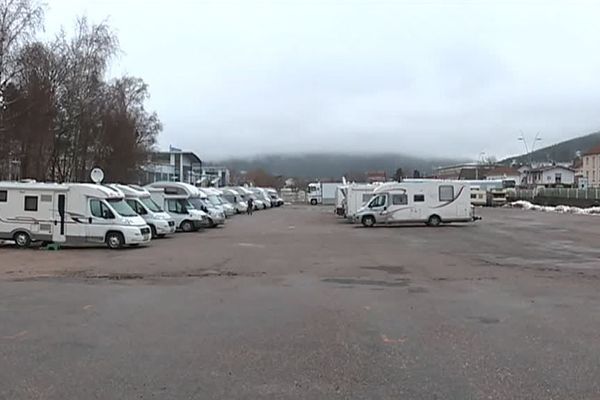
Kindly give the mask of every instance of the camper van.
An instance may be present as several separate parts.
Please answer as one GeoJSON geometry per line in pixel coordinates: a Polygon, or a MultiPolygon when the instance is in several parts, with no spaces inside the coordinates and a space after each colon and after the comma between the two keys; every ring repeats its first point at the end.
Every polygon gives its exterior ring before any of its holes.
{"type": "Polygon", "coordinates": [[[345,186],[345,196],[343,208],[344,210],[344,215],[347,219],[352,220],[359,209],[367,203],[371,198],[375,189],[377,186],[370,184],[353,183],[349,185],[345,186]]]}
{"type": "Polygon", "coordinates": [[[262,200],[255,195],[252,191],[245,187],[235,187],[232,189],[234,189],[243,197],[244,201],[246,201],[247,202],[250,197],[254,200],[254,210],[266,209],[266,206],[262,200]]]}
{"type": "Polygon", "coordinates": [[[152,200],[150,192],[146,189],[142,187],[133,185],[113,184],[108,185],[119,190],[124,194],[126,203],[139,215],[146,221],[151,230],[152,238],[163,237],[168,234],[174,233],[176,228],[174,219],[160,207],[157,203],[152,200]]]}
{"type": "Polygon", "coordinates": [[[247,202],[243,198],[236,190],[229,188],[221,188],[224,198],[232,204],[235,208],[235,212],[239,214],[247,212],[247,202]]]}
{"type": "Polygon", "coordinates": [[[225,216],[222,210],[215,207],[210,203],[206,194],[193,185],[181,182],[156,182],[149,185],[149,186],[157,188],[162,188],[167,195],[171,195],[184,196],[190,205],[197,211],[205,213],[204,220],[208,227],[215,227],[224,223],[225,221],[225,216]]]}
{"type": "Polygon", "coordinates": [[[272,205],[276,207],[281,207],[284,203],[283,199],[281,198],[276,190],[272,188],[267,188],[265,189],[271,200],[272,205]]]}
{"type": "Polygon", "coordinates": [[[28,247],[32,242],[41,241],[71,244],[91,244],[104,243],[113,250],[128,245],[136,245],[149,243],[151,238],[151,230],[144,220],[124,201],[124,195],[121,191],[97,184],[63,184],[26,182],[0,182],[0,239],[14,240],[18,247],[28,247]]]}
{"type": "Polygon", "coordinates": [[[251,187],[247,189],[254,193],[257,199],[261,201],[264,205],[264,209],[273,207],[270,197],[266,192],[264,189],[256,187],[251,187]]]}
{"type": "Polygon", "coordinates": [[[168,213],[175,222],[176,228],[184,232],[196,231],[207,225],[207,214],[202,211],[197,209],[189,201],[189,195],[185,192],[180,192],[160,186],[153,186],[156,184],[151,184],[145,187],[150,192],[152,200],[168,213]]]}
{"type": "Polygon", "coordinates": [[[208,188],[199,188],[199,190],[206,194],[210,203],[216,208],[220,208],[223,213],[224,213],[226,217],[231,216],[235,214],[235,209],[232,204],[223,198],[223,192],[215,188],[210,187],[208,188]]]}
{"type": "Polygon", "coordinates": [[[470,197],[470,184],[461,181],[427,180],[414,180],[410,181],[384,183],[377,187],[368,203],[359,209],[354,218],[354,222],[359,222],[368,227],[384,223],[425,223],[430,226],[437,226],[443,223],[458,222],[469,222],[475,219],[470,197]]]}

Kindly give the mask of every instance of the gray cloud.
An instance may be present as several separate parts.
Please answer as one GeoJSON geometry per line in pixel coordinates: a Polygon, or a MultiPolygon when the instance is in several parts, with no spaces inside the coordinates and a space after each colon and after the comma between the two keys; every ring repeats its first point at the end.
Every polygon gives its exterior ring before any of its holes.
{"type": "Polygon", "coordinates": [[[398,151],[422,155],[476,157],[482,151],[500,156],[521,152],[523,146],[515,139],[521,129],[531,134],[541,130],[546,144],[600,128],[598,108],[600,97],[600,28],[596,20],[600,6],[593,2],[461,2],[450,5],[446,2],[320,1],[132,1],[53,0],[48,15],[48,35],[63,25],[70,26],[77,15],[86,14],[93,20],[108,19],[118,32],[125,53],[113,69],[114,74],[126,72],[143,77],[149,83],[153,97],[150,106],[158,111],[166,127],[160,140],[162,147],[172,144],[194,150],[206,158],[274,152],[313,151],[398,151]]]}

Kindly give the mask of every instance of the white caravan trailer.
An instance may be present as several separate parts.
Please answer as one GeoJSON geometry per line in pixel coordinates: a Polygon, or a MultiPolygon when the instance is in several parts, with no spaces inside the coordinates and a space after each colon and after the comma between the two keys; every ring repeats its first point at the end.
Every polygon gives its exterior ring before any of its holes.
{"type": "Polygon", "coordinates": [[[343,184],[338,182],[330,183],[324,183],[318,182],[316,183],[309,183],[308,186],[307,201],[312,205],[322,204],[325,205],[335,205],[336,191],[338,186],[343,184]]]}
{"type": "Polygon", "coordinates": [[[0,182],[0,239],[13,239],[19,247],[28,247],[32,241],[43,241],[72,244],[106,243],[109,247],[114,249],[129,245],[137,245],[147,243],[151,240],[151,231],[143,219],[139,216],[125,203],[123,192],[97,184],[71,184],[0,182]]]}
{"type": "Polygon", "coordinates": [[[378,223],[415,223],[422,222],[432,226],[437,226],[442,223],[459,222],[468,222],[476,220],[470,200],[470,184],[463,181],[423,180],[411,180],[413,181],[394,182],[382,184],[375,189],[371,200],[356,213],[354,220],[361,223],[365,226],[370,227],[378,223]]]}
{"type": "Polygon", "coordinates": [[[369,184],[360,184],[354,183],[346,186],[346,195],[344,203],[344,216],[352,221],[359,209],[367,203],[371,198],[375,189],[377,186],[369,184]]]}
{"type": "Polygon", "coordinates": [[[232,204],[235,208],[235,212],[239,214],[247,212],[247,202],[243,200],[243,198],[236,190],[229,188],[222,188],[220,189],[223,193],[224,198],[232,204]]]}
{"type": "Polygon", "coordinates": [[[196,231],[203,227],[207,224],[207,215],[202,211],[196,209],[189,201],[189,195],[186,194],[174,193],[162,187],[154,187],[152,184],[145,187],[150,192],[152,200],[168,213],[175,222],[176,228],[184,232],[196,231]]]}
{"type": "Polygon", "coordinates": [[[176,228],[174,219],[152,200],[150,192],[146,189],[135,185],[111,184],[110,186],[122,191],[125,196],[125,200],[132,209],[146,221],[151,230],[152,238],[163,237],[168,234],[174,233],[176,228]]]}

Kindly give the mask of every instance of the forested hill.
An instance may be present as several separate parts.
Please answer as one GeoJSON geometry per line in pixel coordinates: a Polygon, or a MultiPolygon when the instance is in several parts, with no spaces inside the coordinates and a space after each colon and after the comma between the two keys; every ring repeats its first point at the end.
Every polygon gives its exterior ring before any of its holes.
{"type": "Polygon", "coordinates": [[[397,154],[375,154],[363,155],[322,153],[321,154],[287,155],[267,155],[246,159],[231,159],[213,163],[224,165],[231,169],[239,171],[244,170],[249,171],[257,169],[262,169],[274,175],[282,175],[288,177],[340,179],[341,175],[352,179],[352,175],[361,175],[370,171],[385,171],[391,177],[398,168],[402,168],[406,176],[412,176],[414,169],[418,170],[423,174],[430,174],[435,167],[459,162],[464,160],[421,158],[397,154]]]}
{"type": "MultiPolygon", "coordinates": [[[[532,160],[535,162],[545,162],[549,161],[560,162],[571,162],[575,157],[577,151],[585,152],[596,145],[600,144],[600,132],[594,133],[578,137],[536,150],[531,155],[532,160]]],[[[529,162],[529,156],[524,154],[519,156],[506,158],[503,162],[506,163],[510,163],[515,160],[519,163],[525,163],[529,162]]]]}

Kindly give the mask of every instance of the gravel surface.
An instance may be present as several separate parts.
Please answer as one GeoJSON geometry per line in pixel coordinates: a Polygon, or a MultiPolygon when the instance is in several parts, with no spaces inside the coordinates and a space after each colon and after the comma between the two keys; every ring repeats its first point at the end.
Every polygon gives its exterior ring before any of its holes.
{"type": "Polygon", "coordinates": [[[600,265],[600,217],[556,214],[510,209],[478,209],[484,220],[473,224],[427,228],[423,226],[364,228],[344,223],[324,207],[292,206],[231,218],[225,227],[156,241],[148,247],[113,251],[102,248],[47,250],[0,246],[0,399],[511,399],[600,399],[600,265]]]}

